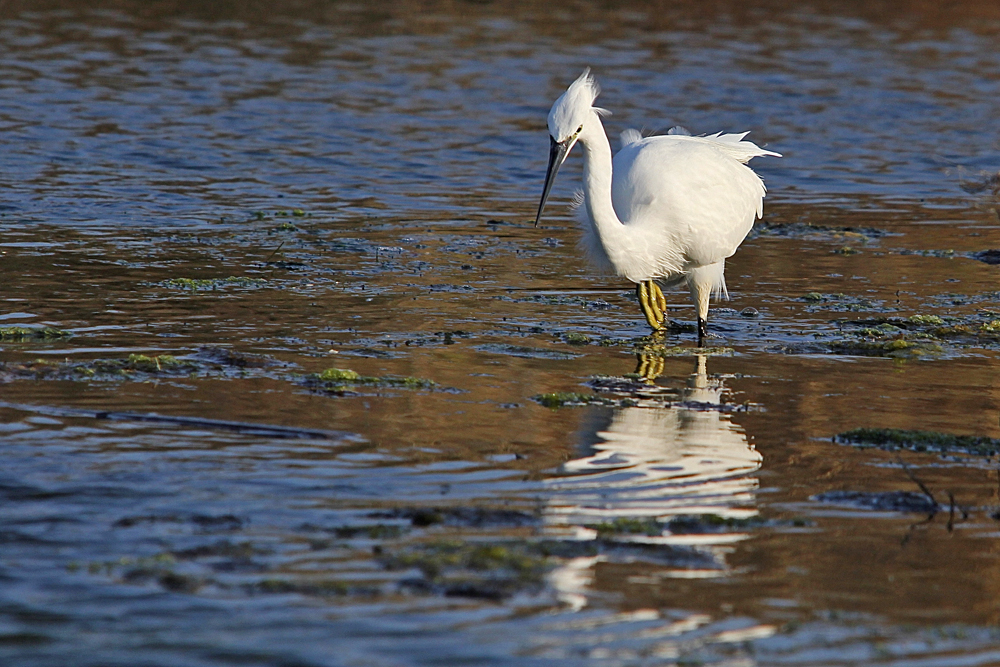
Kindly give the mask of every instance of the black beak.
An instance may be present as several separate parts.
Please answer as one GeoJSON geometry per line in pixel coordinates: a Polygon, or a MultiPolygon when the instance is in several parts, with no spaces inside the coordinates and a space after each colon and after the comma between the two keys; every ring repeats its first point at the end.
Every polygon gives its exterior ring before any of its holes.
{"type": "Polygon", "coordinates": [[[558,142],[550,136],[550,151],[547,172],[540,202],[535,222],[535,226],[537,226],[557,173],[565,159],[572,145],[569,139],[563,142],[558,142]]]}

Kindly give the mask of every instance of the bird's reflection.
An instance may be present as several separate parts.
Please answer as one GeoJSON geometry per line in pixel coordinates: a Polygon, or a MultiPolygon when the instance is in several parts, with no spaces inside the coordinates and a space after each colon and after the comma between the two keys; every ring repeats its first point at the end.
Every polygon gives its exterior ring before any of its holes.
{"type": "MultiPolygon", "coordinates": [[[[752,474],[762,465],[762,458],[739,427],[731,422],[725,400],[724,380],[708,376],[706,355],[698,355],[692,375],[665,397],[661,390],[656,401],[639,401],[639,406],[592,412],[582,432],[586,454],[568,461],[546,482],[551,491],[545,512],[549,532],[583,540],[596,537],[595,526],[612,526],[623,521],[646,522],[650,526],[669,526],[678,516],[711,515],[725,519],[745,519],[756,514],[754,493],[758,482],[752,474]]],[[[724,570],[725,545],[747,537],[739,532],[673,532],[666,527],[662,530],[616,534],[614,540],[693,547],[720,561],[711,571],[720,575],[724,570]]],[[[559,579],[584,585],[591,558],[588,563],[568,563],[565,576],[554,572],[553,585],[564,590],[567,600],[580,595],[579,585],[560,587],[559,579]]]]}

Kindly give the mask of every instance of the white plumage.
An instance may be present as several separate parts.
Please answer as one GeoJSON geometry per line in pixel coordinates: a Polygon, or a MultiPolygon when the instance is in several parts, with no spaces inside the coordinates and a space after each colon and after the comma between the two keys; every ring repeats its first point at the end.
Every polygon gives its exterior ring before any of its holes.
{"type": "Polygon", "coordinates": [[[661,331],[665,303],[657,285],[669,286],[687,282],[697,310],[700,340],[704,335],[710,293],[725,295],[724,262],[738,247],[762,213],[762,200],[766,191],[763,181],[745,164],[755,156],[781,156],[743,139],[747,133],[697,137],[675,134],[643,138],[635,129],[622,132],[622,148],[612,161],[610,144],[599,116],[607,112],[592,105],[600,90],[587,69],[554,104],[548,118],[551,141],[550,161],[536,225],[560,165],[577,142],[584,148],[584,198],[579,210],[584,233],[582,244],[592,262],[600,269],[626,278],[640,286],[640,302],[650,324],[656,331],[661,331]]]}

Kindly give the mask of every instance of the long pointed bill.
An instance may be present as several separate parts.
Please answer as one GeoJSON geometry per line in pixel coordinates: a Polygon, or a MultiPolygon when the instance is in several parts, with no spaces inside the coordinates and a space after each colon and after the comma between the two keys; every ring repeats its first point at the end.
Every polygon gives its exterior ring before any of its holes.
{"type": "Polygon", "coordinates": [[[563,142],[558,142],[550,136],[550,152],[546,177],[540,202],[535,222],[536,228],[539,221],[557,173],[573,144],[569,139],[563,142]]]}

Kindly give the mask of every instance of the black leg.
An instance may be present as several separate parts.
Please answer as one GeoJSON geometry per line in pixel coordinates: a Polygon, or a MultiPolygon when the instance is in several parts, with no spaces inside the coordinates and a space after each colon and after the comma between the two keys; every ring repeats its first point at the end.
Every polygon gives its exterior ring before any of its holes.
{"type": "Polygon", "coordinates": [[[698,346],[702,347],[704,342],[704,338],[708,336],[707,328],[707,324],[706,320],[699,317],[697,322],[698,336],[698,346]]]}

